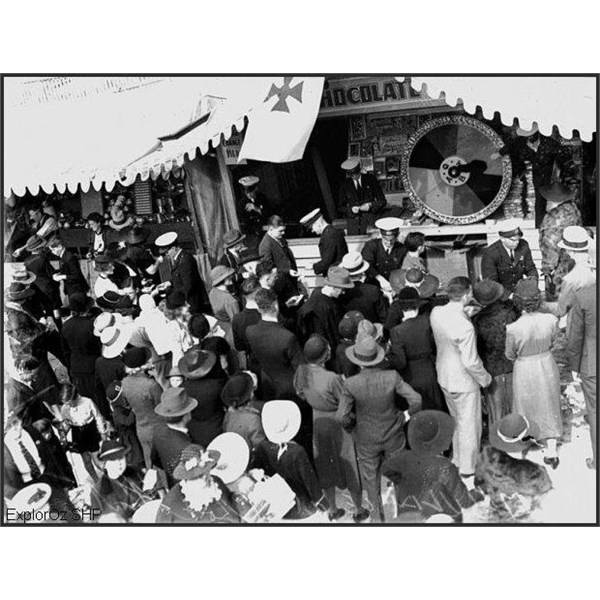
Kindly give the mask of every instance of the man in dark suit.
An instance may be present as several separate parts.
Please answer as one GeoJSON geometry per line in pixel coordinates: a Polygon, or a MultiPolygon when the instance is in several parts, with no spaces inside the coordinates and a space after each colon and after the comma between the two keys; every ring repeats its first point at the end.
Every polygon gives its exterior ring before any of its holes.
{"type": "Polygon", "coordinates": [[[193,255],[180,247],[177,243],[178,236],[176,232],[168,232],[158,237],[155,241],[160,253],[164,254],[171,262],[171,291],[183,293],[190,308],[190,312],[194,314],[207,313],[212,315],[212,310],[205,285],[200,275],[198,265],[193,255]]]}
{"type": "Polygon", "coordinates": [[[180,460],[182,451],[193,442],[188,431],[188,425],[191,420],[191,413],[198,405],[197,400],[189,397],[178,388],[166,389],[161,398],[161,402],[154,409],[157,414],[163,418],[164,423],[159,423],[153,430],[151,449],[152,464],[160,468],[165,472],[169,489],[177,483],[173,477],[173,472],[180,460]]]}
{"type": "Polygon", "coordinates": [[[90,288],[81,270],[79,261],[75,255],[66,249],[61,239],[57,235],[48,242],[50,250],[59,260],[59,273],[53,276],[54,281],[64,281],[64,294],[68,297],[76,293],[87,293],[90,288]]]}
{"type": "Polygon", "coordinates": [[[324,219],[320,209],[315,209],[303,217],[299,222],[304,226],[320,237],[319,245],[320,260],[312,266],[315,274],[325,276],[330,266],[338,266],[343,257],[348,251],[348,249],[343,231],[335,228],[324,219]]]}
{"type": "Polygon", "coordinates": [[[538,272],[533,261],[531,251],[527,242],[522,239],[522,232],[515,220],[509,219],[502,222],[498,229],[500,239],[484,250],[481,263],[482,277],[502,284],[508,295],[512,294],[520,280],[526,278],[538,278],[538,272]]]}
{"type": "Polygon", "coordinates": [[[280,273],[285,273],[294,277],[298,276],[296,260],[285,239],[286,225],[281,217],[274,215],[269,219],[267,232],[262,239],[259,245],[259,253],[261,261],[271,267],[276,267],[280,273]]]}
{"type": "Polygon", "coordinates": [[[352,157],[343,162],[341,168],[346,172],[346,178],[340,187],[338,205],[338,210],[348,218],[348,231],[349,235],[365,234],[376,218],[385,208],[387,203],[383,192],[376,178],[369,174],[363,174],[361,170],[360,159],[356,157],[352,157]]]}
{"type": "Polygon", "coordinates": [[[374,285],[365,282],[366,278],[366,272],[369,268],[369,263],[363,259],[362,255],[358,252],[352,252],[345,255],[341,263],[342,268],[346,269],[349,273],[350,277],[354,284],[353,288],[347,290],[341,298],[344,313],[351,311],[359,311],[365,318],[374,323],[384,323],[388,314],[389,306],[380,288],[374,285]]]}
{"type": "Polygon", "coordinates": [[[252,357],[250,348],[246,333],[248,327],[256,324],[262,319],[256,304],[255,297],[258,290],[262,289],[256,277],[252,276],[242,282],[241,290],[245,303],[244,308],[232,317],[232,330],[234,346],[237,351],[245,354],[247,367],[253,371],[258,372],[258,365],[252,357]]]}
{"type": "Polygon", "coordinates": [[[377,220],[375,226],[380,230],[380,238],[372,239],[366,242],[362,250],[362,256],[370,265],[366,272],[368,280],[379,285],[383,292],[392,295],[392,290],[389,280],[391,272],[400,269],[408,250],[398,239],[399,231],[402,221],[396,218],[390,217],[377,220]]]}
{"type": "Polygon", "coordinates": [[[587,286],[576,292],[574,303],[571,309],[567,335],[568,341],[567,347],[570,367],[573,373],[574,380],[580,379],[586,405],[592,445],[593,455],[592,459],[588,459],[588,467],[596,469],[597,417],[596,375],[597,365],[596,335],[597,317],[596,286],[587,286]]]}

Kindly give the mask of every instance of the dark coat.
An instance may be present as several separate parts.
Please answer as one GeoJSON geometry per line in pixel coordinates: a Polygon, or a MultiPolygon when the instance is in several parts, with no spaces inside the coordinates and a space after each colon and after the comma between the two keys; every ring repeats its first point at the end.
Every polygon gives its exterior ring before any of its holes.
{"type": "Polygon", "coordinates": [[[61,334],[64,342],[65,354],[70,362],[71,373],[76,374],[94,374],[96,360],[101,354],[101,343],[99,338],[93,334],[94,329],[93,322],[91,318],[83,316],[74,316],[64,323],[61,334]]]}
{"type": "Polygon", "coordinates": [[[513,372],[513,362],[507,359],[505,354],[506,342],[506,326],[519,318],[519,312],[512,301],[504,302],[500,300],[482,309],[472,320],[477,336],[477,350],[485,368],[493,377],[513,372]]]}
{"type": "Polygon", "coordinates": [[[57,272],[51,264],[48,256],[44,253],[34,254],[26,258],[24,262],[27,270],[36,275],[36,280],[32,283],[32,287],[36,289],[41,296],[42,303],[47,312],[60,308],[62,304],[60,294],[60,284],[53,280],[52,276],[57,272]]]}
{"type": "Polygon", "coordinates": [[[212,312],[208,296],[205,285],[200,275],[197,262],[193,255],[185,250],[181,250],[174,261],[171,270],[171,276],[172,290],[182,292],[185,296],[187,301],[190,305],[190,309],[192,313],[212,312]]]}
{"type": "Polygon", "coordinates": [[[354,310],[362,313],[366,319],[374,323],[384,323],[388,314],[389,306],[380,288],[374,285],[358,281],[354,283],[354,288],[346,290],[340,299],[343,306],[343,313],[354,310]]]}
{"type": "Polygon", "coordinates": [[[271,213],[270,205],[266,197],[260,192],[257,191],[255,201],[250,200],[244,193],[237,202],[237,213],[243,233],[258,238],[263,234],[263,226],[266,225],[271,213]],[[245,207],[248,202],[252,202],[255,206],[261,209],[260,213],[256,211],[247,211],[245,207]]]}
{"type": "Polygon", "coordinates": [[[312,335],[317,334],[325,338],[328,342],[332,351],[337,347],[339,339],[338,325],[343,316],[342,307],[339,300],[327,296],[323,294],[321,289],[315,289],[308,300],[300,309],[298,313],[299,326],[302,338],[305,342],[312,335]]]}
{"type": "Polygon", "coordinates": [[[375,177],[369,174],[363,174],[361,177],[361,183],[360,190],[358,190],[352,178],[348,177],[341,185],[339,189],[338,204],[338,210],[348,218],[348,233],[351,235],[364,234],[369,226],[373,225],[377,215],[381,213],[386,206],[386,199],[379,183],[375,177]],[[354,214],[351,209],[355,206],[360,206],[365,203],[371,203],[370,211],[354,214]]]}
{"type": "Polygon", "coordinates": [[[338,265],[342,260],[343,256],[349,252],[343,231],[336,228],[329,224],[322,232],[319,241],[319,246],[320,260],[312,266],[316,274],[325,276],[330,266],[338,265]]]}
{"type": "Polygon", "coordinates": [[[250,349],[246,334],[246,331],[249,326],[258,323],[261,319],[260,312],[256,309],[246,307],[232,317],[232,330],[234,346],[237,351],[241,351],[249,353],[250,349]]]}
{"type": "Polygon", "coordinates": [[[64,281],[64,294],[68,297],[75,293],[87,293],[90,288],[82,272],[78,258],[67,249],[59,259],[59,272],[64,275],[66,275],[66,279],[64,281]]]}
{"type": "Polygon", "coordinates": [[[259,245],[259,250],[260,260],[271,267],[277,267],[278,271],[287,274],[291,270],[297,270],[297,264],[289,245],[285,239],[278,241],[273,238],[269,234],[265,234],[262,239],[259,245]]]}
{"type": "Polygon", "coordinates": [[[46,407],[42,401],[42,394],[37,393],[34,389],[15,379],[9,378],[7,384],[5,394],[8,411],[13,412],[21,419],[25,428],[29,427],[36,421],[42,419],[54,420],[54,416],[46,407]]]}
{"type": "Polygon", "coordinates": [[[298,365],[305,362],[299,342],[295,335],[278,323],[261,320],[260,322],[247,328],[246,333],[252,354],[258,362],[261,368],[264,399],[295,399],[295,390],[293,384],[293,376],[298,365]]]}
{"type": "Polygon", "coordinates": [[[181,454],[185,448],[191,444],[192,440],[190,436],[181,431],[169,428],[163,421],[154,428],[152,440],[152,461],[154,465],[162,469],[166,474],[168,486],[172,487],[176,482],[173,477],[173,472],[180,460],[181,454]]]}
{"type": "Polygon", "coordinates": [[[27,430],[35,444],[39,454],[42,463],[45,467],[44,475],[49,478],[58,486],[68,488],[73,488],[77,485],[74,473],[65,451],[59,440],[52,430],[50,437],[47,441],[36,427],[30,426],[27,430]]]}
{"type": "Polygon", "coordinates": [[[538,278],[538,272],[533,261],[531,251],[528,244],[525,240],[521,239],[517,247],[514,251],[514,262],[512,261],[508,252],[500,240],[497,241],[483,251],[481,266],[482,277],[501,283],[509,293],[514,292],[517,284],[522,278],[538,278]]]}
{"type": "Polygon", "coordinates": [[[240,287],[244,280],[242,273],[242,268],[234,254],[225,248],[224,252],[216,264],[234,269],[235,272],[233,276],[233,290],[232,292],[240,301],[241,297],[241,291],[240,287]]]}
{"type": "Polygon", "coordinates": [[[401,323],[404,317],[404,313],[402,308],[400,304],[396,299],[391,304],[388,313],[384,322],[384,334],[388,336],[393,328],[401,323]]]}
{"type": "Polygon", "coordinates": [[[398,371],[404,380],[422,396],[422,408],[433,410],[446,410],[442,392],[437,382],[437,375],[435,365],[435,344],[428,317],[424,315],[418,315],[417,317],[409,319],[394,327],[390,333],[390,350],[388,356],[389,364],[398,371]]]}
{"type": "Polygon", "coordinates": [[[388,254],[384,248],[381,239],[372,239],[366,242],[362,250],[362,257],[371,265],[367,271],[367,277],[373,280],[376,276],[380,275],[389,281],[391,272],[401,268],[402,263],[408,251],[402,243],[396,242],[392,248],[391,252],[388,254]]]}
{"type": "Polygon", "coordinates": [[[97,393],[96,396],[97,405],[100,411],[105,418],[112,419],[108,402],[106,398],[106,388],[115,380],[121,381],[125,376],[125,366],[121,356],[109,359],[101,356],[96,359],[95,366],[95,372],[97,393]]]}
{"type": "Polygon", "coordinates": [[[221,392],[226,382],[226,378],[214,378],[210,374],[206,377],[195,379],[186,379],[183,386],[189,396],[197,400],[198,404],[191,414],[192,419],[188,426],[189,433],[193,442],[206,448],[212,440],[223,432],[224,407],[221,400],[221,392]]]}
{"type": "Polygon", "coordinates": [[[360,372],[360,367],[351,362],[346,355],[346,349],[354,344],[354,342],[348,340],[342,339],[338,344],[335,350],[335,371],[339,374],[343,375],[347,378],[356,375],[360,372]]]}
{"type": "Polygon", "coordinates": [[[595,286],[589,286],[575,292],[575,301],[570,312],[570,320],[567,333],[568,341],[567,347],[570,369],[579,373],[584,376],[596,377],[597,367],[596,328],[597,320],[597,302],[595,286]]]}

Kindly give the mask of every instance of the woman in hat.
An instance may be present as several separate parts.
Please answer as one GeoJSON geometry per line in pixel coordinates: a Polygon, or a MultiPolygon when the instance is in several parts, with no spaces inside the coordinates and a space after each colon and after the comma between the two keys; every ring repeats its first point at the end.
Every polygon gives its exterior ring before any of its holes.
{"type": "Polygon", "coordinates": [[[424,410],[413,417],[408,424],[408,442],[411,449],[387,458],[382,473],[394,483],[398,512],[420,511],[423,516],[427,518],[435,514],[447,514],[456,522],[462,522],[463,518],[462,511],[474,504],[474,500],[467,489],[455,465],[443,455],[450,447],[454,430],[454,419],[446,413],[435,410],[424,410]]]}
{"type": "MultiPolygon", "coordinates": [[[[110,407],[106,399],[108,386],[115,380],[121,381],[126,374],[125,365],[123,361],[122,354],[131,336],[131,329],[123,326],[118,327],[112,326],[104,328],[99,337],[103,343],[102,351],[102,355],[97,358],[95,362],[96,396],[99,409],[105,418],[111,419],[110,407]]],[[[96,319],[95,325],[99,318],[113,316],[107,313],[103,313],[96,319]]]]}
{"type": "Polygon", "coordinates": [[[390,330],[390,349],[387,357],[390,365],[401,375],[404,380],[422,396],[423,409],[443,411],[447,410],[443,395],[438,383],[435,362],[436,350],[428,315],[419,315],[420,298],[409,292],[410,288],[406,288],[399,293],[398,303],[403,313],[403,321],[390,330]]]}
{"type": "Polygon", "coordinates": [[[509,360],[514,361],[513,376],[513,411],[525,417],[530,425],[531,433],[538,441],[545,442],[546,448],[544,462],[556,469],[559,463],[557,451],[557,440],[561,437],[563,430],[560,403],[560,380],[558,368],[551,351],[558,332],[557,319],[554,315],[539,312],[542,297],[535,280],[523,280],[517,284],[514,299],[521,316],[513,323],[507,325],[505,354],[509,360]]]}
{"type": "Polygon", "coordinates": [[[231,322],[234,315],[240,312],[240,306],[238,301],[233,294],[233,279],[236,271],[230,267],[218,265],[211,270],[212,288],[209,293],[209,298],[213,311],[214,316],[218,320],[221,327],[225,332],[225,338],[231,347],[233,345],[233,339],[231,326],[231,322]]]}
{"type": "Polygon", "coordinates": [[[268,477],[278,474],[287,482],[297,496],[295,506],[286,514],[285,519],[302,519],[310,517],[319,510],[327,510],[327,502],[322,488],[306,451],[303,446],[293,441],[300,428],[301,422],[301,413],[297,405],[289,400],[271,400],[264,405],[261,416],[263,426],[267,439],[259,444],[255,452],[254,467],[262,469],[268,477]]]}
{"type": "Polygon", "coordinates": [[[154,428],[161,421],[154,409],[161,401],[162,387],[147,373],[150,353],[147,348],[130,347],[124,353],[123,360],[125,365],[126,375],[122,381],[122,389],[123,397],[131,407],[135,415],[136,421],[136,433],[142,447],[146,468],[150,468],[152,464],[151,457],[151,447],[154,428]]]}
{"type": "Polygon", "coordinates": [[[346,390],[341,376],[326,370],[325,363],[330,359],[330,349],[326,339],[316,335],[309,338],[304,347],[304,356],[307,362],[297,368],[294,379],[294,386],[299,397],[308,402],[313,410],[313,440],[315,448],[315,465],[319,480],[324,490],[329,506],[330,520],[337,520],[344,515],[346,511],[336,506],[336,488],[349,490],[355,507],[354,521],[358,522],[367,518],[369,512],[362,507],[362,488],[359,475],[354,443],[350,432],[354,424],[352,409],[353,400],[346,390]]]}
{"type": "Polygon", "coordinates": [[[202,350],[199,346],[194,346],[185,353],[178,363],[179,369],[185,378],[183,387],[189,396],[196,399],[198,403],[192,413],[192,419],[188,426],[189,432],[193,442],[206,446],[218,435],[223,431],[224,408],[221,399],[221,394],[226,381],[226,376],[219,364],[216,356],[213,352],[202,350]]]}
{"type": "Polygon", "coordinates": [[[512,381],[513,363],[507,359],[505,354],[506,340],[506,326],[517,320],[520,315],[514,303],[510,300],[505,300],[505,289],[500,283],[487,279],[473,285],[473,293],[476,300],[483,308],[472,320],[477,336],[477,350],[485,368],[492,376],[492,383],[484,391],[489,426],[511,412],[513,403],[512,389],[513,385],[512,381]]]}
{"type": "Polygon", "coordinates": [[[80,454],[86,469],[93,481],[97,481],[97,474],[92,461],[92,454],[98,451],[100,440],[106,437],[108,432],[108,425],[91,399],[80,394],[76,386],[69,383],[61,384],[60,393],[62,424],[65,431],[70,434],[71,446],[71,451],[80,454]]]}
{"type": "Polygon", "coordinates": [[[210,476],[211,470],[215,468],[220,455],[215,450],[207,450],[193,443],[182,452],[180,461],[174,471],[173,476],[179,481],[165,496],[158,511],[156,523],[184,523],[191,524],[198,523],[225,524],[240,523],[240,518],[235,508],[229,490],[218,478],[210,476]]]}
{"type": "Polygon", "coordinates": [[[254,395],[258,384],[256,376],[249,371],[243,371],[235,374],[227,381],[221,392],[221,399],[226,408],[226,412],[223,422],[223,431],[236,433],[244,439],[253,453],[260,442],[266,439],[262,425],[260,409],[254,395]]]}
{"type": "Polygon", "coordinates": [[[192,347],[193,341],[188,330],[188,323],[190,316],[189,312],[190,308],[182,292],[171,291],[166,298],[159,303],[158,307],[163,313],[167,319],[167,323],[165,329],[172,357],[172,364],[176,364],[187,350],[192,347]]]}
{"type": "Polygon", "coordinates": [[[114,292],[120,295],[125,295],[131,293],[132,289],[130,275],[125,265],[118,263],[113,260],[106,254],[95,256],[94,265],[94,270],[99,274],[94,284],[94,294],[96,298],[100,298],[108,291],[114,292]]]}
{"type": "Polygon", "coordinates": [[[196,347],[200,347],[204,350],[212,352],[217,356],[220,367],[223,372],[223,378],[231,371],[230,365],[233,363],[232,354],[232,348],[226,340],[224,331],[216,318],[210,315],[193,315],[188,322],[188,329],[196,347]]]}

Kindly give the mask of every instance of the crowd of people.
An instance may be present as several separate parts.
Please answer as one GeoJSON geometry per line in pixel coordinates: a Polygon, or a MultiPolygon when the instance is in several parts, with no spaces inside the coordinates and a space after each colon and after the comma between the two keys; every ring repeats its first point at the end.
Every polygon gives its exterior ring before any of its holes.
{"type": "Polygon", "coordinates": [[[122,243],[104,244],[101,215],[93,214],[95,240],[91,255],[97,276],[91,290],[75,256],[51,227],[37,233],[19,251],[25,262],[15,267],[5,302],[5,335],[14,362],[5,390],[4,457],[4,503],[27,521],[27,514],[61,515],[61,520],[75,522],[84,511],[92,522],[218,523],[301,521],[334,522],[345,517],[339,491],[347,489],[353,505],[351,517],[355,523],[431,519],[461,521],[465,510],[488,495],[501,508],[512,494],[533,498],[549,490],[548,469],[560,468],[561,411],[559,371],[551,350],[561,321],[566,321],[570,367],[585,396],[594,449],[588,465],[595,469],[596,451],[596,272],[589,253],[589,232],[575,225],[562,229],[559,244],[564,273],[554,296],[541,294],[536,267],[516,222],[500,222],[499,241],[485,250],[479,281],[454,276],[441,290],[439,280],[428,272],[425,235],[413,230],[401,240],[399,219],[385,217],[374,222],[378,233],[358,252],[349,252],[343,232],[333,227],[317,208],[302,219],[302,224],[319,236],[320,260],[313,266],[323,285],[309,292],[286,239],[284,220],[272,215],[258,247],[248,247],[246,234],[234,229],[224,236],[221,257],[205,282],[193,255],[179,245],[176,232],[163,233],[150,249],[144,227],[124,228],[122,243]],[[391,515],[384,510],[382,475],[390,482],[394,507],[391,515]],[[543,448],[543,465],[532,462],[524,456],[531,447],[543,448]],[[168,262],[170,277],[161,283],[160,265],[168,262]],[[58,378],[54,368],[60,361],[67,376],[58,378]]]}

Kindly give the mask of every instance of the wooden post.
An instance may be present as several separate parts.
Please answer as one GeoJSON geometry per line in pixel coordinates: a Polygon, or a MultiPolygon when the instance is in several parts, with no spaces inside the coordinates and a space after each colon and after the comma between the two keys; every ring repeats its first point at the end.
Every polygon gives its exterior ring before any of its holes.
{"type": "Polygon", "coordinates": [[[317,147],[313,145],[311,148],[311,154],[316,174],[325,202],[330,222],[334,220],[337,216],[336,208],[322,160],[320,153],[317,147]]]}
{"type": "Polygon", "coordinates": [[[231,175],[226,163],[224,145],[220,144],[216,149],[219,168],[221,176],[221,182],[224,200],[225,203],[229,208],[228,212],[230,216],[231,221],[235,228],[240,228],[237,212],[235,192],[231,175]]]}

